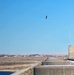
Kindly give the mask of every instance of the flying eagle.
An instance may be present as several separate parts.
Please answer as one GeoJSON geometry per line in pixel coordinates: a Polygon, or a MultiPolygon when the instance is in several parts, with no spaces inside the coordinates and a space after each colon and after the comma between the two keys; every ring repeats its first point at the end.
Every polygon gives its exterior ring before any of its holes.
{"type": "Polygon", "coordinates": [[[46,20],[47,18],[49,16],[46,16],[46,20]]]}

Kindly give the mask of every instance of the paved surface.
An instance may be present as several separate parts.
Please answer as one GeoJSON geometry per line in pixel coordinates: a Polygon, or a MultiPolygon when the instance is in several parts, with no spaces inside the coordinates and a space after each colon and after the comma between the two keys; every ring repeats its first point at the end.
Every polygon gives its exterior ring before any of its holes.
{"type": "Polygon", "coordinates": [[[65,60],[63,59],[53,58],[49,58],[43,63],[45,64],[39,67],[36,67],[34,70],[34,75],[74,75],[74,61],[65,60]]]}
{"type": "Polygon", "coordinates": [[[49,58],[45,61],[48,62],[54,62],[61,61],[65,61],[63,59],[53,58],[49,58]]]}

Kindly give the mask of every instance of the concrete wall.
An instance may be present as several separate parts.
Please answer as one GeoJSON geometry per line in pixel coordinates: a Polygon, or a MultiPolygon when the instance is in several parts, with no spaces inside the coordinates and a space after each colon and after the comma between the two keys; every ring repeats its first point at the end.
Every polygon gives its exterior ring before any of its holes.
{"type": "Polygon", "coordinates": [[[32,68],[28,69],[28,70],[23,72],[20,74],[17,75],[34,75],[34,71],[33,68],[32,68]]]}
{"type": "Polygon", "coordinates": [[[45,67],[47,66],[43,67],[38,67],[34,69],[34,75],[74,75],[74,66],[64,66],[60,65],[62,66],[51,66],[45,67]]]}
{"type": "Polygon", "coordinates": [[[70,63],[71,62],[65,61],[59,61],[53,62],[49,61],[51,62],[43,62],[42,65],[69,65],[70,63]]]}
{"type": "Polygon", "coordinates": [[[34,75],[34,67],[41,66],[42,62],[37,62],[39,63],[34,64],[31,66],[25,69],[17,71],[14,73],[10,75],[34,75]]]}

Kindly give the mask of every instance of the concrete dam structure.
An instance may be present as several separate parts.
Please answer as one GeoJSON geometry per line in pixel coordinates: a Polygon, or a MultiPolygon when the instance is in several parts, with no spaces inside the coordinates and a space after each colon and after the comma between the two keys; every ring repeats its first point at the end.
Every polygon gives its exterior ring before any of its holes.
{"type": "Polygon", "coordinates": [[[35,64],[34,64],[31,66],[29,68],[18,71],[10,75],[74,75],[74,61],[64,59],[56,58],[47,58],[47,59],[41,62],[39,62],[35,64]]]}
{"type": "Polygon", "coordinates": [[[34,68],[34,75],[74,75],[74,65],[73,64],[74,62],[70,62],[69,60],[59,59],[53,58],[49,58],[44,62],[43,62],[41,66],[37,67],[34,68]]]}

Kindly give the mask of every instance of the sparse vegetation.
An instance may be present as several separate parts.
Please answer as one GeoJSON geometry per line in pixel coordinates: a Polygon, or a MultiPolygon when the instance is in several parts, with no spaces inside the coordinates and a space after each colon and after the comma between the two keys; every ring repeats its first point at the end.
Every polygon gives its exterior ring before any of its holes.
{"type": "Polygon", "coordinates": [[[18,70],[27,68],[31,66],[31,65],[36,63],[40,61],[43,61],[47,58],[45,57],[0,57],[0,70],[18,70]]]}

